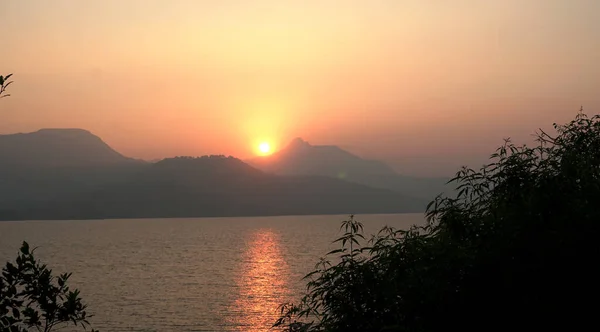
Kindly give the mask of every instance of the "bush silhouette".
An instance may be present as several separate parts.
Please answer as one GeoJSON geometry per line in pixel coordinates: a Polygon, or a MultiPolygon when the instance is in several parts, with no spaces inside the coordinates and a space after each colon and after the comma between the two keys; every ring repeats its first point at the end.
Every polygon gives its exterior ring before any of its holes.
{"type": "Polygon", "coordinates": [[[62,274],[56,277],[52,275],[52,271],[45,265],[36,260],[28,244],[24,242],[14,263],[8,262],[3,269],[0,278],[0,332],[15,332],[38,331],[49,332],[68,325],[78,326],[85,330],[89,325],[87,319],[86,306],[82,302],[79,290],[72,290],[66,285],[71,274],[62,274]]]}
{"type": "Polygon", "coordinates": [[[536,147],[516,146],[508,140],[491,157],[491,163],[478,170],[462,168],[452,180],[458,187],[455,197],[438,197],[428,206],[426,226],[402,230],[385,228],[368,241],[364,241],[361,224],[352,217],[343,223],[345,234],[337,240],[343,246],[329,253],[307,277],[307,292],[299,303],[282,305],[280,318],[273,326],[288,331],[463,331],[573,329],[593,323],[598,287],[597,260],[600,252],[597,240],[600,215],[600,116],[589,117],[581,112],[567,125],[554,125],[556,136],[539,130],[536,147]]]}

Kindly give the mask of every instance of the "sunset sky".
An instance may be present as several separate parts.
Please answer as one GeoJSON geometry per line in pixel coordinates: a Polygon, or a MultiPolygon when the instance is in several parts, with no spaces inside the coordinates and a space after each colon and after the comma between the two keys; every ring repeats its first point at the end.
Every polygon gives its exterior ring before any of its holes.
{"type": "Polygon", "coordinates": [[[127,156],[150,159],[181,155],[226,154],[246,158],[254,154],[259,143],[267,140],[275,150],[299,135],[312,144],[337,144],[362,156],[384,160],[404,174],[444,175],[453,173],[461,164],[480,163],[508,136],[525,143],[536,128],[570,120],[582,105],[590,113],[600,113],[600,0],[336,0],[210,0],[88,0],[4,0],[0,2],[0,74],[14,73],[11,97],[0,100],[0,133],[5,134],[53,127],[86,128],[101,137],[114,148],[127,156]]]}

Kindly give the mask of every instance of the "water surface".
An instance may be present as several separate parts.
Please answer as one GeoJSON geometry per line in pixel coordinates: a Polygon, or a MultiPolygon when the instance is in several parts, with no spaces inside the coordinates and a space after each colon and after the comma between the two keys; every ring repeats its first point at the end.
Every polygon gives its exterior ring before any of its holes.
{"type": "MultiPolygon", "coordinates": [[[[170,219],[140,219],[120,220],[0,222],[0,263],[15,258],[20,244],[24,240],[38,247],[36,254],[56,272],[74,272],[70,283],[82,291],[82,296],[95,316],[91,320],[94,327],[104,332],[115,331],[245,331],[249,332],[266,331],[275,320],[279,304],[297,299],[304,286],[300,279],[313,268],[319,257],[335,247],[329,243],[339,234],[339,223],[347,216],[289,216],[281,217],[170,219]]],[[[423,214],[400,214],[396,215],[361,215],[356,217],[365,224],[365,233],[371,234],[386,225],[405,229],[412,224],[423,222],[423,214]]]]}

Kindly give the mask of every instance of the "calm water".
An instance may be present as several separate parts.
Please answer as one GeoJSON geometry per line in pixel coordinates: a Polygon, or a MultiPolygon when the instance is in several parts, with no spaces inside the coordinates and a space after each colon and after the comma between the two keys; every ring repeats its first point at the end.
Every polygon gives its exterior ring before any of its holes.
{"type": "MultiPolygon", "coordinates": [[[[33,246],[38,246],[37,257],[47,262],[55,272],[74,272],[70,283],[82,291],[82,296],[89,305],[89,311],[95,315],[91,321],[94,327],[104,332],[115,331],[266,331],[274,322],[279,304],[296,299],[305,286],[300,280],[314,265],[321,256],[333,247],[330,243],[338,234],[339,224],[346,216],[303,216],[297,217],[167,219],[78,221],[0,222],[0,263],[15,258],[21,241],[26,240],[33,246]]],[[[412,224],[423,222],[423,214],[403,214],[399,215],[362,215],[356,217],[365,224],[365,233],[372,234],[385,225],[405,228],[412,224]]]]}

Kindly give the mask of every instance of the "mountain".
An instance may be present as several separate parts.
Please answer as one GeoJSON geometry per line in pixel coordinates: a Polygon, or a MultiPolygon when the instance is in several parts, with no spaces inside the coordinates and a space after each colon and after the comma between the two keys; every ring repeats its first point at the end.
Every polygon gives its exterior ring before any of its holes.
{"type": "Polygon", "coordinates": [[[29,206],[37,202],[46,202],[53,201],[69,196],[74,196],[86,193],[99,186],[121,181],[144,165],[145,163],[122,155],[114,150],[99,138],[88,131],[80,129],[43,129],[35,132],[6,135],[0,135],[0,205],[15,207],[29,206]]]}
{"type": "Polygon", "coordinates": [[[404,195],[427,199],[432,199],[437,195],[450,189],[445,184],[448,179],[444,178],[422,178],[400,175],[387,165],[379,161],[363,159],[336,146],[326,146],[312,145],[300,138],[296,138],[285,148],[269,156],[250,159],[248,163],[268,173],[283,175],[313,175],[324,176],[341,179],[374,187],[392,190],[404,195]]]}
{"type": "Polygon", "coordinates": [[[40,201],[18,208],[0,207],[0,219],[20,220],[27,219],[84,219],[117,218],[194,217],[291,215],[316,214],[422,212],[426,202],[386,190],[372,188],[331,178],[303,176],[278,176],[264,173],[233,157],[211,156],[198,158],[178,158],[166,159],[154,164],[145,165],[125,180],[120,182],[98,187],[85,194],[80,194],[56,200],[40,201]]]}
{"type": "Polygon", "coordinates": [[[133,159],[125,157],[110,147],[98,137],[88,131],[80,129],[42,129],[36,132],[5,135],[0,135],[0,166],[37,167],[95,167],[137,162],[133,159]]]}
{"type": "Polygon", "coordinates": [[[376,213],[421,212],[428,202],[383,189],[379,189],[322,176],[276,175],[261,171],[236,158],[221,156],[207,156],[198,158],[182,157],[165,159],[155,163],[140,162],[123,156],[88,132],[79,130],[59,130],[25,134],[0,136],[0,220],[130,218],[228,216],[376,213]],[[55,158],[49,151],[56,153],[55,158]]]}
{"type": "Polygon", "coordinates": [[[269,156],[264,157],[260,157],[250,160],[250,164],[266,172],[284,175],[320,175],[333,177],[344,178],[358,174],[396,175],[390,167],[379,161],[367,160],[362,159],[336,146],[314,146],[300,138],[296,138],[285,148],[269,156]]]}

